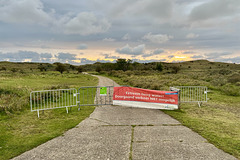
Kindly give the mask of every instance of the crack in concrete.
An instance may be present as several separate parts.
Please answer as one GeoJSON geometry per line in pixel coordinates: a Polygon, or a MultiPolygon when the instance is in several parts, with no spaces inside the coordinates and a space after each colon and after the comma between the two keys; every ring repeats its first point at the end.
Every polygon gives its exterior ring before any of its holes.
{"type": "Polygon", "coordinates": [[[129,156],[129,160],[132,160],[133,159],[132,154],[133,148],[134,134],[134,127],[135,129],[136,125],[131,125],[132,127],[131,139],[130,148],[129,156]]]}
{"type": "MultiPolygon", "coordinates": [[[[98,119],[92,118],[90,117],[89,119],[95,120],[99,122],[101,122],[107,124],[106,126],[111,126],[113,125],[109,123],[98,119]]],[[[104,126],[106,125],[101,125],[104,126]]]]}

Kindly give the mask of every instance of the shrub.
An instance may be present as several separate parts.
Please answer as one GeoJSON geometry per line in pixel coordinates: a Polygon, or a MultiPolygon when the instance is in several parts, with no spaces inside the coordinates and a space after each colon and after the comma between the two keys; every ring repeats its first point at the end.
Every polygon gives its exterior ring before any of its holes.
{"type": "Polygon", "coordinates": [[[227,69],[221,69],[219,72],[219,74],[226,75],[228,75],[232,73],[232,71],[227,69]]]}
{"type": "Polygon", "coordinates": [[[26,93],[24,96],[24,92],[27,91],[23,89],[11,88],[9,89],[5,88],[1,88],[0,91],[0,111],[5,111],[3,112],[8,113],[21,110],[25,107],[29,105],[29,97],[26,96],[26,93]]]}
{"type": "Polygon", "coordinates": [[[173,71],[173,73],[177,74],[180,70],[180,67],[178,66],[173,66],[171,67],[173,71]]]}
{"type": "Polygon", "coordinates": [[[210,82],[215,86],[222,86],[226,84],[227,84],[227,79],[222,78],[218,77],[215,77],[217,78],[213,78],[215,79],[210,82]]]}
{"type": "Polygon", "coordinates": [[[235,83],[240,82],[240,75],[239,74],[236,74],[232,75],[232,76],[228,78],[228,82],[231,83],[235,83]]]}
{"type": "Polygon", "coordinates": [[[16,68],[12,68],[11,70],[13,73],[17,72],[17,69],[16,68]]]}
{"type": "Polygon", "coordinates": [[[221,91],[227,95],[232,96],[240,96],[240,87],[238,86],[236,86],[228,84],[226,85],[225,85],[219,89],[221,90],[221,91]]]}
{"type": "Polygon", "coordinates": [[[2,70],[6,71],[7,70],[6,67],[2,67],[0,70],[1,71],[2,70]]]}

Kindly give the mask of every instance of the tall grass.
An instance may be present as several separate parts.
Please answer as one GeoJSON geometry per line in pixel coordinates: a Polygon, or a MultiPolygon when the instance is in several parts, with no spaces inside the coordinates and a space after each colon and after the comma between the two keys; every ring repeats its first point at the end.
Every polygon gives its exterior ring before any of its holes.
{"type": "Polygon", "coordinates": [[[94,107],[87,106],[82,107],[80,112],[75,108],[71,109],[68,115],[64,108],[60,109],[50,110],[40,113],[40,118],[37,117],[37,112],[30,112],[29,99],[30,91],[54,89],[78,88],[84,86],[95,86],[98,82],[97,78],[88,75],[78,74],[75,72],[61,74],[53,71],[49,72],[29,72],[25,70],[24,74],[19,72],[14,73],[10,71],[0,71],[0,159],[3,160],[12,158],[45,142],[55,137],[63,134],[67,130],[76,126],[80,122],[90,115],[93,111],[94,107]]]}
{"type": "MultiPolygon", "coordinates": [[[[0,75],[1,75],[0,92],[0,112],[4,112],[8,114],[12,113],[15,111],[20,111],[25,109],[29,109],[29,96],[31,91],[38,90],[59,89],[76,88],[83,85],[89,85],[85,83],[91,79],[92,79],[90,76],[81,74],[71,73],[60,74],[59,72],[43,72],[27,73],[23,74],[21,73],[1,72],[0,75]]],[[[96,78],[95,81],[97,81],[96,78]]]]}

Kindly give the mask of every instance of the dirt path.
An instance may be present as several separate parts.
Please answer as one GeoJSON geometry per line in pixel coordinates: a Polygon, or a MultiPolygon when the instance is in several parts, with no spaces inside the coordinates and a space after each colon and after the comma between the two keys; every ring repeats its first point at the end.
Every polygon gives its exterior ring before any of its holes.
{"type": "Polygon", "coordinates": [[[116,86],[114,87],[121,86],[112,80],[108,78],[101,76],[93,75],[99,79],[98,87],[99,86],[116,86]]]}
{"type": "MultiPolygon", "coordinates": [[[[54,159],[58,160],[64,159],[97,160],[127,160],[131,159],[142,160],[175,160],[173,159],[181,160],[190,159],[197,160],[201,159],[206,160],[237,160],[234,157],[218,149],[201,136],[184,126],[176,120],[165,114],[162,111],[149,109],[124,107],[122,106],[106,106],[102,107],[96,107],[95,111],[86,119],[74,128],[68,131],[62,136],[58,137],[43,144],[15,158],[16,159],[54,159]]],[[[97,76],[99,79],[99,86],[108,86],[113,85],[113,81],[107,78],[97,76]]]]}

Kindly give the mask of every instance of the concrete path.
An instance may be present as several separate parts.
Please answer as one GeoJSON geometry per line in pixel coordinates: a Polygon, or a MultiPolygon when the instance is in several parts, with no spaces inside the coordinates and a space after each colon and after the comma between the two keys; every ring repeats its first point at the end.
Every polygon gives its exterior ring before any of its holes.
{"type": "MultiPolygon", "coordinates": [[[[165,114],[161,110],[156,110],[136,108],[132,108],[120,106],[105,106],[103,107],[96,107],[95,111],[86,119],[74,128],[68,131],[62,136],[58,137],[43,144],[15,158],[19,160],[26,159],[54,159],[58,160],[65,159],[92,160],[126,160],[130,159],[139,160],[183,160],[187,159],[200,160],[235,160],[236,158],[216,148],[205,139],[188,128],[183,126],[176,120],[165,114]]],[[[112,80],[98,76],[100,79],[100,84],[101,86],[114,84],[112,80]]]]}

